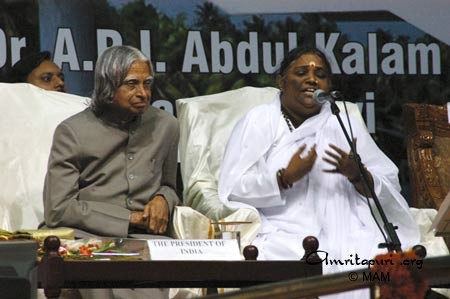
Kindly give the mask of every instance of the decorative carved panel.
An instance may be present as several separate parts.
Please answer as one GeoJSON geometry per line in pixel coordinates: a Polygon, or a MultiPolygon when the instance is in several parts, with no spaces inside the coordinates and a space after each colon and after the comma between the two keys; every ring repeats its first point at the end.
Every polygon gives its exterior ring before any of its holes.
{"type": "Polygon", "coordinates": [[[407,136],[407,150],[410,179],[410,185],[412,196],[412,206],[419,208],[430,208],[439,209],[441,203],[450,189],[450,125],[448,119],[447,106],[408,103],[403,106],[403,120],[407,136]]]}

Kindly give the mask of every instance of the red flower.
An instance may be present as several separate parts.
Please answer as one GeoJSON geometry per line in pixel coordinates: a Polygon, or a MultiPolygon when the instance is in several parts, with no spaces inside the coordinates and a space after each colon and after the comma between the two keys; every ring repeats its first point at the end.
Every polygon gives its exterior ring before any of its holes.
{"type": "Polygon", "coordinates": [[[421,259],[416,254],[414,251],[396,253],[390,252],[386,254],[379,255],[375,258],[373,267],[371,267],[371,271],[380,277],[390,277],[385,281],[380,281],[379,283],[381,299],[424,299],[428,289],[428,283],[420,276],[420,270],[422,263],[421,259]]]}

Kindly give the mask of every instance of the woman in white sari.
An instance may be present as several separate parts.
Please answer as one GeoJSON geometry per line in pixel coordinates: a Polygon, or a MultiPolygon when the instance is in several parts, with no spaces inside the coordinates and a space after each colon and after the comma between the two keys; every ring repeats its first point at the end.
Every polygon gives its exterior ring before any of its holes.
{"type": "MultiPolygon", "coordinates": [[[[331,68],[323,53],[314,48],[298,49],[289,52],[280,66],[278,81],[281,90],[272,103],[258,106],[248,112],[233,130],[225,152],[219,183],[219,196],[224,203],[233,207],[250,206],[257,209],[262,219],[262,227],[253,244],[257,246],[260,252],[259,259],[278,260],[297,260],[303,257],[302,241],[305,236],[312,235],[318,238],[322,252],[324,274],[365,266],[358,265],[357,259],[371,259],[387,249],[379,249],[378,244],[385,241],[371,213],[370,206],[374,212],[376,220],[382,225],[369,191],[365,186],[349,145],[336,118],[331,112],[329,103],[320,106],[311,98],[317,88],[329,92],[331,84],[331,68]],[[345,265],[331,265],[330,260],[353,260],[345,265]]],[[[349,118],[359,153],[369,182],[369,187],[374,188],[388,219],[400,228],[396,230],[405,249],[419,242],[418,228],[409,212],[408,205],[399,192],[398,169],[392,162],[377,146],[360,122],[349,118]]],[[[364,292],[352,296],[360,299],[364,292]]],[[[343,117],[345,125],[349,128],[346,117],[343,117]]]]}

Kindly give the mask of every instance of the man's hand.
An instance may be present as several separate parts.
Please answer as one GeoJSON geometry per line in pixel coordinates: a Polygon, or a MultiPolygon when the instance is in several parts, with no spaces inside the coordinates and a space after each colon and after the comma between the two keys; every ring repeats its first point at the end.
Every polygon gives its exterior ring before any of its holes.
{"type": "Polygon", "coordinates": [[[169,207],[167,202],[162,195],[157,195],[152,199],[145,205],[142,217],[144,221],[146,221],[147,226],[146,228],[149,233],[158,234],[162,234],[166,232],[169,219],[169,207]]]}
{"type": "Polygon", "coordinates": [[[146,229],[147,227],[147,221],[143,219],[143,212],[141,211],[131,211],[130,214],[130,224],[132,227],[136,227],[140,229],[146,229]]]}

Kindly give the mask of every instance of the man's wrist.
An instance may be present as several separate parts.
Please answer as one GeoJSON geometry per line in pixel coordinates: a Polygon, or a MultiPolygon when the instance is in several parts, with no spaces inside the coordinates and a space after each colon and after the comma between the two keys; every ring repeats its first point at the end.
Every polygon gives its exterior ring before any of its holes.
{"type": "Polygon", "coordinates": [[[134,227],[141,226],[142,226],[143,222],[142,224],[143,216],[143,212],[141,211],[130,211],[130,226],[134,227]]]}

